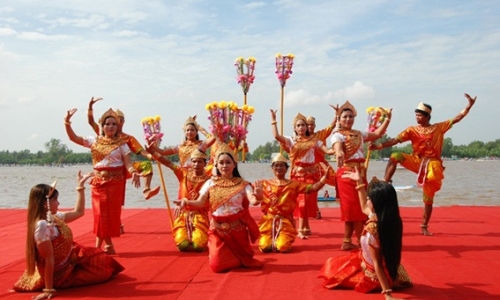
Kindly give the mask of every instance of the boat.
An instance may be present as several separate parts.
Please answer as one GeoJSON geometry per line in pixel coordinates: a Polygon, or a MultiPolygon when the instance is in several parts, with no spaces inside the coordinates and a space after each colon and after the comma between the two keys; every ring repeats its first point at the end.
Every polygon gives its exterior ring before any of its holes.
{"type": "Polygon", "coordinates": [[[408,190],[418,188],[418,186],[414,185],[409,185],[405,186],[394,186],[394,189],[397,191],[408,190]]]}
{"type": "Polygon", "coordinates": [[[320,197],[319,195],[318,200],[319,201],[336,201],[336,198],[334,197],[320,197]]]}

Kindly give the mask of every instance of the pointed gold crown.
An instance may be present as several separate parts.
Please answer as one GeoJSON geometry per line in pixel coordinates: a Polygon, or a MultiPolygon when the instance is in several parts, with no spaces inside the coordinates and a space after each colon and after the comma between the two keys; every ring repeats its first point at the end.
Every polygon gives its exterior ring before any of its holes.
{"type": "Polygon", "coordinates": [[[215,156],[216,160],[218,158],[220,154],[225,153],[229,153],[233,158],[236,163],[238,160],[237,152],[233,151],[235,150],[227,144],[225,143],[220,143],[216,151],[215,156]]]}
{"type": "Polygon", "coordinates": [[[313,116],[309,116],[306,118],[307,124],[315,124],[315,118],[313,116]]]}
{"type": "Polygon", "coordinates": [[[121,125],[121,120],[118,114],[114,110],[110,108],[103,114],[99,120],[99,124],[101,125],[101,128],[103,124],[106,119],[106,118],[110,117],[114,117],[117,123],[117,125],[121,125]]]}
{"type": "Polygon", "coordinates": [[[195,119],[196,118],[194,118],[190,116],[190,117],[187,118],[183,125],[183,130],[185,130],[188,124],[194,124],[194,125],[196,128],[197,131],[199,128],[199,126],[195,119]]]}
{"type": "Polygon", "coordinates": [[[430,115],[432,111],[432,110],[425,106],[423,102],[420,102],[417,107],[416,110],[418,110],[428,113],[430,115]]]}
{"type": "Polygon", "coordinates": [[[116,110],[116,114],[120,117],[124,118],[125,117],[123,112],[121,110],[117,109],[116,110]]]}
{"type": "Polygon", "coordinates": [[[195,149],[195,150],[191,152],[190,159],[194,159],[201,158],[205,160],[207,159],[207,155],[199,150],[197,149],[195,149]]]}
{"type": "Polygon", "coordinates": [[[283,162],[288,164],[290,162],[286,159],[287,158],[280,153],[279,153],[277,154],[273,157],[271,162],[273,163],[278,162],[283,162]]]}
{"type": "Polygon", "coordinates": [[[353,114],[354,118],[355,117],[357,116],[357,112],[354,106],[348,101],[346,101],[343,105],[339,107],[338,112],[340,114],[345,110],[351,110],[353,114]]]}
{"type": "Polygon", "coordinates": [[[298,120],[303,120],[307,125],[307,118],[303,115],[300,113],[298,113],[293,120],[293,126],[295,126],[298,120]]]}

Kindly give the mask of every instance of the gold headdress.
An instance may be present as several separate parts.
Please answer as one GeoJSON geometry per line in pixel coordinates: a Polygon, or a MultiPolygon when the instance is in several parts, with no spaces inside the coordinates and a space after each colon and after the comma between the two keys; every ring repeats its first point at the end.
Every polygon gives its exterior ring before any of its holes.
{"type": "Polygon", "coordinates": [[[216,160],[218,158],[220,154],[225,153],[229,153],[233,158],[236,163],[238,160],[237,152],[231,147],[228,144],[224,143],[219,143],[219,145],[216,151],[215,156],[216,160]]]}
{"type": "Polygon", "coordinates": [[[190,159],[195,159],[200,158],[204,160],[208,159],[207,158],[207,155],[201,151],[197,149],[195,149],[195,150],[191,152],[190,159]]]}
{"type": "Polygon", "coordinates": [[[199,126],[195,119],[196,118],[194,118],[190,116],[190,117],[187,118],[183,125],[183,130],[185,130],[187,126],[187,125],[192,124],[196,127],[196,130],[199,130],[199,126]]]}
{"type": "Polygon", "coordinates": [[[125,118],[124,114],[121,110],[117,109],[116,112],[117,115],[122,118],[125,118]]]}
{"type": "Polygon", "coordinates": [[[417,107],[416,110],[418,110],[428,113],[430,115],[432,111],[433,110],[425,106],[423,102],[420,102],[417,107]]]}
{"type": "Polygon", "coordinates": [[[309,124],[315,124],[315,118],[312,116],[308,116],[306,119],[306,123],[309,124]]]}
{"type": "Polygon", "coordinates": [[[355,117],[357,116],[357,112],[354,106],[348,101],[346,101],[343,105],[339,107],[338,112],[339,116],[345,110],[351,110],[353,114],[354,118],[355,117]]]}
{"type": "Polygon", "coordinates": [[[293,120],[293,124],[294,128],[295,126],[297,122],[297,121],[302,120],[307,124],[307,118],[303,115],[300,113],[298,113],[293,120]]]}
{"type": "Polygon", "coordinates": [[[273,157],[271,162],[273,163],[278,162],[283,162],[288,164],[290,162],[286,159],[287,158],[280,153],[279,153],[277,154],[273,157]]]}
{"type": "Polygon", "coordinates": [[[114,110],[110,108],[110,109],[103,114],[99,120],[99,124],[100,124],[102,128],[104,121],[107,119],[105,118],[112,117],[116,119],[117,125],[121,125],[121,119],[120,119],[118,114],[114,110]]]}

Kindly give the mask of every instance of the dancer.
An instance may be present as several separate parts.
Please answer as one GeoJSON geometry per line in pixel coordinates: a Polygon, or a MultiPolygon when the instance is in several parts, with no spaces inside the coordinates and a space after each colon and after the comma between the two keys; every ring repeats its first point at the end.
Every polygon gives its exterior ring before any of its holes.
{"type": "Polygon", "coordinates": [[[332,138],[332,144],[335,151],[338,165],[338,169],[336,175],[336,183],[340,200],[341,216],[341,221],[344,221],[344,236],[341,250],[350,250],[357,247],[352,242],[352,235],[354,231],[359,240],[366,217],[362,212],[357,201],[357,194],[354,183],[351,180],[342,178],[342,174],[346,171],[351,171],[357,166],[360,170],[361,175],[364,179],[366,175],[365,162],[365,156],[363,148],[363,143],[373,141],[381,137],[386,130],[390,121],[391,111],[387,112],[387,116],[381,126],[373,132],[361,132],[352,128],[357,112],[353,105],[347,101],[338,109],[340,129],[333,133],[332,138]]]}
{"type": "MultiPolygon", "coordinates": [[[[278,142],[282,145],[283,149],[289,153],[292,167],[291,174],[291,179],[296,181],[308,183],[314,183],[320,181],[321,173],[316,164],[316,156],[326,154],[333,155],[334,151],[326,147],[322,141],[310,135],[308,130],[306,117],[299,113],[294,119],[293,122],[295,137],[287,137],[283,136],[278,133],[276,117],[276,111],[271,110],[272,123],[271,121],[273,135],[278,142]]],[[[307,194],[299,194],[297,198],[297,206],[294,212],[294,216],[298,216],[299,220],[298,230],[298,237],[304,239],[311,234],[308,218],[317,216],[317,191],[307,194]]]]}
{"type": "Polygon", "coordinates": [[[196,121],[196,116],[194,117],[189,117],[185,122],[183,126],[183,131],[185,135],[185,139],[184,142],[174,147],[170,147],[165,149],[161,149],[154,145],[151,145],[151,149],[163,156],[166,156],[175,154],[179,154],[180,165],[183,167],[190,167],[190,156],[191,152],[197,149],[204,153],[215,141],[215,137],[210,136],[204,141],[199,139],[199,132],[207,132],[196,121]]]}
{"type": "Polygon", "coordinates": [[[417,184],[423,187],[423,199],[424,205],[422,222],[420,226],[422,235],[429,236],[433,235],[428,229],[428,224],[432,215],[434,196],[441,188],[444,175],[444,169],[441,157],[445,133],[455,124],[459,122],[467,115],[477,99],[465,93],[468,103],[467,107],[452,119],[443,122],[430,124],[432,108],[429,104],[420,103],[415,110],[416,121],[418,125],[408,127],[395,138],[390,139],[378,145],[372,145],[371,149],[378,150],[398,144],[403,142],[410,141],[413,149],[413,154],[408,154],[396,152],[391,154],[385,173],[384,180],[391,183],[398,163],[407,169],[418,174],[417,179],[417,184]]]}
{"type": "MultiPolygon", "coordinates": [[[[335,127],[337,118],[335,116],[330,125],[323,129],[319,131],[315,132],[316,125],[314,116],[308,116],[306,119],[307,123],[307,127],[311,135],[312,136],[322,141],[324,145],[327,145],[326,139],[331,135],[335,127]]],[[[328,174],[328,181],[325,183],[332,186],[335,186],[335,173],[332,167],[329,170],[330,174],[328,174]]],[[[324,153],[316,156],[316,163],[318,164],[320,163],[329,164],[325,157],[324,153]]],[[[317,209],[316,219],[321,219],[322,217],[319,208],[316,203],[317,209]]],[[[338,109],[338,106],[336,107],[329,105],[336,110],[338,109]]]]}
{"type": "Polygon", "coordinates": [[[322,268],[318,277],[324,279],[323,286],[328,289],[341,288],[350,288],[360,292],[366,293],[376,290],[382,290],[385,299],[397,299],[392,296],[392,289],[413,286],[412,282],[407,273],[401,264],[402,235],[403,229],[402,221],[400,216],[396,191],[389,183],[379,181],[375,178],[371,181],[368,187],[369,198],[367,198],[365,180],[357,166],[354,171],[344,171],[342,178],[355,182],[358,195],[358,201],[364,214],[369,216],[360,239],[361,249],[354,250],[348,255],[329,258],[322,268]]]}
{"type": "MultiPolygon", "coordinates": [[[[123,132],[123,126],[125,122],[124,114],[119,110],[115,110],[120,119],[120,125],[118,129],[119,134],[122,139],[125,139],[127,144],[133,153],[137,155],[141,155],[148,159],[148,161],[137,161],[133,162],[134,167],[144,180],[144,186],[143,195],[146,201],[158,194],[160,190],[160,186],[151,189],[151,185],[153,174],[153,170],[151,161],[152,157],[150,153],[144,150],[140,142],[134,137],[123,132]]],[[[94,130],[97,135],[99,135],[99,125],[95,122],[93,114],[93,104],[103,99],[104,98],[96,98],[92,97],[89,103],[87,115],[89,124],[94,130]]],[[[123,224],[120,229],[123,231],[123,224]]]]}
{"type": "MultiPolygon", "coordinates": [[[[209,226],[208,213],[208,206],[197,210],[190,210],[186,206],[182,211],[178,205],[175,211],[176,218],[173,223],[173,227],[172,231],[177,248],[181,251],[187,251],[191,249],[198,252],[203,251],[206,247],[208,240],[208,230],[209,226]]],[[[172,170],[180,183],[178,195],[178,199],[196,200],[198,198],[200,189],[209,178],[205,173],[205,169],[207,156],[196,148],[191,154],[190,159],[192,167],[188,169],[179,166],[173,163],[169,160],[158,153],[153,152],[154,158],[172,170]]]]}
{"type": "Polygon", "coordinates": [[[73,210],[63,212],[58,210],[59,202],[59,193],[55,185],[39,184],[34,186],[30,192],[28,206],[28,216],[26,246],[26,269],[21,277],[14,285],[14,291],[23,292],[43,291],[42,293],[32,298],[37,300],[54,298],[56,294],[56,288],[64,288],[94,284],[106,281],[123,270],[123,266],[110,256],[106,254],[100,249],[82,246],[74,242],[71,229],[67,224],[82,217],[85,211],[85,181],[92,177],[92,173],[82,176],[79,170],[77,177],[77,197],[73,210]]]}
{"type": "Polygon", "coordinates": [[[126,179],[127,171],[132,174],[132,183],[136,188],[140,187],[140,176],[133,166],[130,156],[131,152],[124,139],[119,136],[118,127],[119,129],[120,119],[116,112],[110,109],[104,113],[100,119],[101,131],[101,135],[94,137],[84,137],[76,135],[71,126],[71,119],[77,110],[76,108],[68,111],[64,121],[66,132],[70,140],[77,144],[91,149],[95,177],[91,180],[92,192],[92,205],[94,217],[94,227],[93,231],[96,235],[96,247],[100,248],[104,242],[104,251],[109,254],[116,254],[112,241],[112,237],[120,237],[121,208],[124,201],[125,194],[124,183],[126,179]]]}
{"type": "Polygon", "coordinates": [[[209,255],[209,263],[212,270],[217,273],[240,267],[255,268],[261,268],[263,263],[253,258],[254,252],[249,241],[254,243],[259,235],[259,230],[255,221],[251,216],[248,209],[249,204],[258,205],[262,199],[262,185],[257,182],[255,193],[250,183],[244,180],[238,172],[235,152],[226,143],[221,143],[216,154],[216,167],[217,177],[213,177],[206,181],[200,191],[200,195],[197,200],[190,201],[186,199],[174,200],[175,204],[179,205],[181,209],[186,207],[191,210],[196,209],[204,209],[208,204],[210,208],[211,218],[208,243],[209,255]]]}
{"type": "Polygon", "coordinates": [[[306,194],[320,190],[326,184],[329,165],[321,164],[324,175],[319,181],[313,184],[304,183],[287,179],[285,177],[289,166],[288,161],[283,155],[278,153],[272,160],[271,167],[276,178],[261,181],[263,189],[263,199],[261,204],[261,208],[263,215],[259,223],[260,237],[258,243],[259,250],[262,252],[268,252],[275,251],[284,253],[290,251],[293,243],[297,234],[293,212],[296,206],[296,199],[298,194],[302,193],[306,194]]]}

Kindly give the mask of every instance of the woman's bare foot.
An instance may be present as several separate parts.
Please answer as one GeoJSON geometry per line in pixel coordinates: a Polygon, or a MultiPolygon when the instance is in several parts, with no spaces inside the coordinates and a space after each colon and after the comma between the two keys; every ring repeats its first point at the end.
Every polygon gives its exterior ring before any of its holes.
{"type": "Polygon", "coordinates": [[[302,229],[298,229],[297,232],[298,232],[297,237],[301,239],[308,239],[307,235],[304,234],[304,230],[302,229]]]}
{"type": "Polygon", "coordinates": [[[357,246],[353,244],[351,238],[344,238],[341,246],[341,250],[350,250],[357,249],[357,246]]]}
{"type": "Polygon", "coordinates": [[[428,225],[426,225],[422,224],[421,226],[420,224],[421,230],[422,235],[427,236],[433,236],[433,232],[432,234],[429,230],[428,232],[428,225]]]}
{"type": "Polygon", "coordinates": [[[160,186],[159,186],[155,188],[151,190],[152,189],[145,189],[143,192],[145,200],[147,200],[158,194],[160,190],[160,186]]]}

